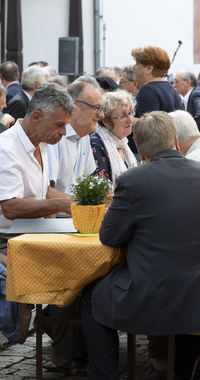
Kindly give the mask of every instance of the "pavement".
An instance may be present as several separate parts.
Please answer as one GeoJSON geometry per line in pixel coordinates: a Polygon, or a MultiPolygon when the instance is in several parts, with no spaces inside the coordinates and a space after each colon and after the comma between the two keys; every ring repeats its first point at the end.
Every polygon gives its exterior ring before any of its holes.
{"type": "MultiPolygon", "coordinates": [[[[28,336],[24,344],[23,345],[10,343],[0,332],[0,380],[26,380],[24,379],[36,380],[36,335],[32,324],[34,317],[34,312],[33,314],[28,336]]],[[[147,347],[148,343],[147,336],[141,335],[136,335],[136,362],[137,364],[136,373],[140,373],[149,365],[151,361],[148,357],[147,347]]],[[[123,379],[123,375],[127,369],[127,333],[119,332],[120,349],[119,354],[120,358],[119,371],[119,379],[123,379]]],[[[76,376],[71,376],[61,373],[53,373],[43,369],[43,379],[48,380],[53,379],[72,380],[82,380],[88,377],[76,376]]],[[[51,339],[45,334],[43,334],[43,363],[47,363],[50,361],[51,345],[51,339]]]]}

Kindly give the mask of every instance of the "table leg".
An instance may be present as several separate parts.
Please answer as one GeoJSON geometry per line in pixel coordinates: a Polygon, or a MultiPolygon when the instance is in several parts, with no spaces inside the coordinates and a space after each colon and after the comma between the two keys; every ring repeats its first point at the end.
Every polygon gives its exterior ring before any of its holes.
{"type": "Polygon", "coordinates": [[[36,306],[36,380],[42,380],[42,305],[38,304],[36,306]]]}

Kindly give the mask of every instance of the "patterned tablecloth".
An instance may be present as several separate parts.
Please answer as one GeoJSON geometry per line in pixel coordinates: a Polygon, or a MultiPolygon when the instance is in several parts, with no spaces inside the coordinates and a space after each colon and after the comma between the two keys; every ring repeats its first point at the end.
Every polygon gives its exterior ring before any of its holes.
{"type": "Polygon", "coordinates": [[[104,276],[110,272],[111,268],[122,261],[122,257],[119,249],[108,247],[101,243],[98,236],[94,236],[90,237],[82,235],[56,234],[26,234],[8,240],[8,252],[7,256],[8,260],[7,269],[7,300],[25,303],[50,304],[61,306],[66,306],[71,304],[78,295],[80,295],[84,287],[89,283],[104,276]]]}

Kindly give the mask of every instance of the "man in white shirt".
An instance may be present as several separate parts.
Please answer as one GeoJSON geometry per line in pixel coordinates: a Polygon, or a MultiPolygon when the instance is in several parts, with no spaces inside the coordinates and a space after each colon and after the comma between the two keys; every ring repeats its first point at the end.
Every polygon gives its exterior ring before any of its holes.
{"type": "Polygon", "coordinates": [[[3,236],[7,231],[15,218],[36,218],[45,217],[60,211],[65,212],[70,214],[70,198],[65,194],[59,192],[49,186],[49,176],[47,154],[46,155],[47,144],[56,144],[66,133],[66,124],[69,120],[71,111],[75,110],[74,104],[69,94],[57,85],[52,83],[39,88],[35,93],[29,105],[28,112],[24,119],[19,119],[14,126],[0,135],[0,159],[1,163],[0,170],[0,206],[0,251],[6,247],[7,237],[3,236]]]}
{"type": "Polygon", "coordinates": [[[185,70],[181,70],[181,71],[177,73],[175,77],[173,86],[175,87],[179,94],[183,96],[184,106],[185,104],[185,110],[191,114],[196,122],[198,126],[198,127],[200,131],[200,92],[199,88],[195,87],[197,86],[197,80],[195,76],[192,72],[185,70]]]}
{"type": "MultiPolygon", "coordinates": [[[[104,117],[103,108],[103,101],[99,85],[93,81],[92,82],[83,77],[69,85],[67,89],[73,99],[77,109],[71,113],[70,124],[66,125],[67,135],[59,143],[54,146],[48,146],[48,155],[50,171],[50,182],[57,189],[70,195],[70,185],[74,183],[78,177],[84,174],[92,174],[96,168],[90,144],[89,134],[95,132],[97,128],[97,123],[99,119],[104,117]]],[[[87,362],[83,356],[86,350],[81,328],[78,326],[68,326],[57,324],[53,326],[53,337],[51,358],[52,362],[44,365],[44,368],[54,372],[62,372],[70,374],[70,372],[85,375],[87,372],[87,362]]],[[[56,306],[51,306],[51,316],[55,318],[59,317],[72,319],[73,318],[79,318],[80,312],[80,298],[78,297],[69,307],[63,308],[59,308],[56,306]]]]}
{"type": "Polygon", "coordinates": [[[67,89],[76,104],[77,110],[71,114],[70,123],[66,126],[67,134],[59,143],[54,146],[48,146],[47,153],[48,153],[50,180],[51,184],[54,185],[57,190],[70,194],[70,185],[74,183],[78,177],[84,174],[91,174],[95,171],[96,167],[90,145],[89,134],[96,131],[98,120],[104,116],[102,108],[103,101],[99,85],[94,83],[90,83],[79,80],[69,85],[67,89]]]}
{"type": "MultiPolygon", "coordinates": [[[[6,267],[6,258],[2,261],[2,253],[6,255],[8,236],[5,234],[13,222],[14,218],[34,218],[47,217],[60,211],[65,212],[70,214],[70,205],[71,201],[69,196],[54,189],[49,186],[49,176],[47,154],[46,155],[47,144],[56,144],[66,133],[66,126],[70,117],[71,111],[76,108],[69,94],[57,85],[52,83],[39,88],[34,94],[30,102],[27,114],[24,119],[19,119],[13,127],[1,134],[0,139],[0,175],[1,179],[0,184],[0,258],[0,262],[6,267]]],[[[20,304],[19,307],[20,312],[19,315],[20,329],[13,333],[19,333],[16,337],[18,343],[23,343],[26,338],[30,322],[32,305],[20,304]]],[[[6,331],[13,335],[12,326],[8,326],[9,320],[9,315],[1,327],[1,331],[6,331]]]]}

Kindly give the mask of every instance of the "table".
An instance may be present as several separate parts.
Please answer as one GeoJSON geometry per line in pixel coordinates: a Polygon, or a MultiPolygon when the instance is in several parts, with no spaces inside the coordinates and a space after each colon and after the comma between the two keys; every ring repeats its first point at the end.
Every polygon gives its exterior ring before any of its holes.
{"type": "Polygon", "coordinates": [[[79,320],[56,320],[52,318],[44,318],[42,315],[42,304],[53,304],[62,307],[70,305],[87,284],[106,275],[116,265],[120,263],[123,259],[119,249],[105,246],[100,241],[98,236],[87,236],[79,234],[25,234],[9,240],[7,250],[7,291],[6,296],[8,300],[24,303],[32,303],[36,304],[36,380],[42,380],[42,322],[73,324],[77,325],[82,322],[79,320]]]}
{"type": "Polygon", "coordinates": [[[70,305],[81,292],[86,285],[91,282],[106,275],[113,267],[122,261],[122,257],[119,249],[105,246],[100,241],[98,236],[87,236],[79,234],[25,234],[8,240],[7,263],[7,300],[24,303],[45,304],[52,304],[62,307],[70,305]]]}

